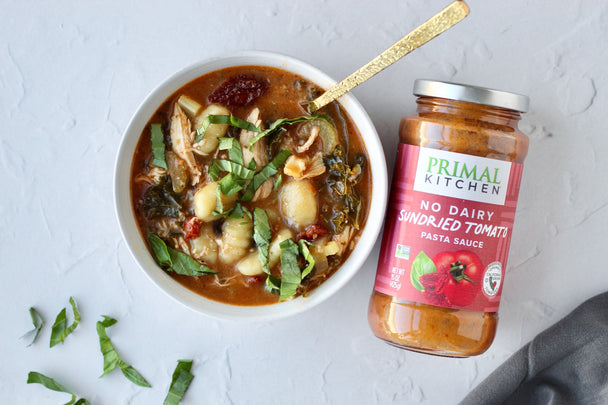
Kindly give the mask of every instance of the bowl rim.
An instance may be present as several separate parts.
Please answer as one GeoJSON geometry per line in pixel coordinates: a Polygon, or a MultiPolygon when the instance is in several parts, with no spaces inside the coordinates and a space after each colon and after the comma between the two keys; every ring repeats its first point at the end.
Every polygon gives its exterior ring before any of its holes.
{"type": "Polygon", "coordinates": [[[133,154],[143,128],[160,105],[181,86],[206,73],[230,66],[267,66],[280,68],[299,75],[326,89],[337,82],[314,66],[293,57],[278,53],[263,51],[241,51],[205,59],[192,64],[169,76],[152,89],[136,109],[122,135],[114,166],[114,208],[122,237],[131,255],[140,268],[155,285],[177,302],[195,311],[217,319],[246,321],[268,321],[295,315],[313,307],[324,301],[347,284],[361,268],[374,247],[383,224],[388,196],[388,176],[385,156],[380,139],[371,119],[360,103],[352,94],[348,93],[338,100],[360,132],[370,161],[372,185],[372,196],[366,223],[356,247],[335,273],[305,297],[301,296],[286,302],[260,306],[241,306],[224,303],[201,296],[181,285],[158,266],[149,252],[136,222],[131,200],[130,177],[133,154]]]}

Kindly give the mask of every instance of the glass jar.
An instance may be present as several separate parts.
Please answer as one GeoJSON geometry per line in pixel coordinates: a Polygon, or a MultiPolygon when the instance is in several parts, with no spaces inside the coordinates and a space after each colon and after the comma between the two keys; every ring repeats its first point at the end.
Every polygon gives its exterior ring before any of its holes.
{"type": "Polygon", "coordinates": [[[529,140],[517,127],[521,112],[527,112],[529,100],[526,96],[467,85],[418,79],[414,86],[418,106],[417,115],[403,118],[400,127],[400,140],[374,289],[370,300],[368,318],[370,326],[377,337],[399,347],[419,352],[452,357],[466,357],[480,354],[487,350],[494,338],[498,317],[497,312],[501,294],[523,163],[527,153],[529,140]]]}

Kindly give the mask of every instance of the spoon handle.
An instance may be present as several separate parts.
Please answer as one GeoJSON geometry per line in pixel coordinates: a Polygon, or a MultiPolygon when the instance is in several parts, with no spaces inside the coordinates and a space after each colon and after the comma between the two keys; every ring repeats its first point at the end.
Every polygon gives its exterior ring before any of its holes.
{"type": "Polygon", "coordinates": [[[469,12],[469,8],[463,1],[457,0],[452,3],[435,15],[412,31],[375,58],[343,80],[332,87],[308,105],[309,112],[312,113],[340,97],[355,87],[373,76],[400,59],[412,51],[421,46],[459,22],[467,16],[469,12]]]}

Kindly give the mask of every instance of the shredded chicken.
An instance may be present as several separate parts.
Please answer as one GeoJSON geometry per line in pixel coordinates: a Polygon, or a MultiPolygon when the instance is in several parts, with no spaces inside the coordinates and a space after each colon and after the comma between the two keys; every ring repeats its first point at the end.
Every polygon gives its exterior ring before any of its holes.
{"type": "Polygon", "coordinates": [[[313,126],[309,137],[306,142],[302,145],[296,147],[296,152],[298,153],[302,153],[307,151],[312,145],[317,138],[320,132],[320,127],[318,126],[313,126]]]}
{"type": "MultiPolygon", "coordinates": [[[[243,154],[243,158],[245,166],[248,166],[251,160],[255,160],[258,170],[268,163],[268,159],[266,151],[266,146],[265,139],[261,139],[254,144],[250,150],[249,142],[258,134],[254,132],[249,131],[242,129],[239,136],[239,141],[241,145],[243,154]]],[[[256,106],[249,114],[246,120],[258,127],[262,124],[260,111],[256,106]]]]}
{"type": "Polygon", "coordinates": [[[157,220],[154,224],[154,233],[164,239],[169,239],[174,235],[179,234],[183,231],[181,227],[178,223],[178,219],[166,217],[157,220]]]}
{"type": "Polygon", "coordinates": [[[273,183],[272,179],[267,179],[256,191],[252,199],[253,202],[265,199],[266,198],[270,195],[273,189],[273,183]]]}
{"type": "Polygon", "coordinates": [[[336,242],[338,246],[338,252],[336,253],[338,256],[342,256],[344,252],[347,248],[350,242],[354,232],[354,228],[350,226],[346,226],[341,233],[337,234],[332,237],[332,241],[336,242]]]}
{"type": "Polygon", "coordinates": [[[172,238],[172,240],[174,244],[177,248],[181,250],[185,253],[191,256],[190,245],[185,241],[184,237],[180,235],[181,236],[176,236],[172,238]]]}
{"type": "Polygon", "coordinates": [[[177,102],[174,106],[173,114],[171,118],[170,135],[173,151],[182,159],[186,162],[191,175],[192,185],[196,185],[200,180],[202,173],[194,157],[192,143],[193,134],[190,121],[177,102]]]}
{"type": "Polygon", "coordinates": [[[222,287],[227,287],[225,286],[233,285],[238,282],[237,275],[237,274],[234,275],[220,280],[220,276],[216,274],[214,277],[214,283],[219,286],[222,287]]]}
{"type": "Polygon", "coordinates": [[[156,185],[160,184],[161,178],[167,174],[167,171],[163,168],[158,167],[154,166],[146,174],[142,174],[138,176],[133,180],[136,182],[145,182],[152,185],[156,185]]]}
{"type": "Polygon", "coordinates": [[[283,170],[285,174],[296,179],[302,179],[314,177],[322,174],[327,170],[324,162],[322,153],[318,153],[311,158],[307,157],[302,158],[295,155],[292,155],[287,159],[283,170]]]}

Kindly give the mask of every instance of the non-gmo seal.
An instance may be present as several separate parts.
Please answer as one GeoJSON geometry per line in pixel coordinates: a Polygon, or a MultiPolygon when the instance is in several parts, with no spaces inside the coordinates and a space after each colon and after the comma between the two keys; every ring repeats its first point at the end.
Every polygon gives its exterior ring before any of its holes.
{"type": "Polygon", "coordinates": [[[500,287],[502,276],[502,271],[501,273],[502,266],[500,262],[493,262],[488,265],[485,271],[483,282],[483,290],[486,295],[490,297],[494,297],[498,292],[500,287]]]}

